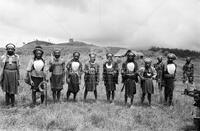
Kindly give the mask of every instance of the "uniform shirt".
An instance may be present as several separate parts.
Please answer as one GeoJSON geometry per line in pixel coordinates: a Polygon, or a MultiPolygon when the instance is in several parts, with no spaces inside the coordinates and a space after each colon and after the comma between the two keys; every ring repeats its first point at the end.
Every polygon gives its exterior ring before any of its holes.
{"type": "Polygon", "coordinates": [[[105,62],[103,65],[103,81],[107,81],[107,75],[111,74],[114,75],[114,82],[117,83],[118,83],[118,77],[119,73],[118,64],[116,62],[112,61],[110,66],[109,64],[108,66],[108,62],[105,62]]]}
{"type": "Polygon", "coordinates": [[[58,59],[54,58],[49,62],[49,67],[50,65],[49,70],[49,71],[53,73],[51,74],[58,75],[62,75],[65,71],[65,63],[63,59],[61,58],[58,59]]]}
{"type": "Polygon", "coordinates": [[[192,63],[188,64],[186,63],[183,67],[183,74],[185,74],[189,76],[189,75],[193,75],[194,71],[194,65],[192,63]]]}
{"type": "Polygon", "coordinates": [[[138,69],[138,65],[135,61],[133,62],[126,62],[122,64],[122,70],[121,71],[122,75],[129,74],[136,73],[138,69]],[[131,67],[132,65],[134,67],[131,67]],[[129,69],[130,68],[130,71],[129,69]],[[132,70],[132,68],[133,68],[133,69],[132,70]],[[130,66],[130,67],[129,67],[129,66],[130,66]]]}
{"type": "Polygon", "coordinates": [[[2,63],[1,64],[4,69],[13,70],[18,70],[20,65],[19,60],[19,56],[16,54],[15,54],[11,56],[9,55],[4,55],[1,57],[1,61],[2,63]]]}
{"type": "Polygon", "coordinates": [[[28,64],[27,69],[28,72],[31,72],[31,76],[36,77],[45,77],[45,70],[47,70],[43,68],[45,68],[45,63],[41,58],[40,61],[41,59],[44,63],[44,65],[40,71],[36,71],[34,68],[34,62],[38,60],[31,59],[28,64]]]}
{"type": "Polygon", "coordinates": [[[95,63],[94,63],[89,62],[85,64],[84,73],[85,71],[85,78],[90,75],[95,75],[96,77],[96,81],[99,82],[99,74],[100,76],[99,71],[99,64],[95,63]]]}
{"type": "Polygon", "coordinates": [[[2,56],[1,55],[0,67],[1,65],[0,72],[0,81],[2,81],[3,77],[3,70],[5,69],[5,65],[7,69],[17,69],[18,71],[18,75],[19,73],[19,66],[20,68],[19,56],[16,54],[15,54],[11,56],[6,54],[2,56]]]}
{"type": "Polygon", "coordinates": [[[76,61],[73,59],[69,62],[68,63],[66,66],[66,78],[70,78],[69,77],[71,73],[76,73],[79,77],[80,79],[83,72],[82,65],[83,64],[79,61],[76,61]]]}
{"type": "Polygon", "coordinates": [[[145,67],[141,67],[139,70],[140,77],[141,76],[144,78],[155,78],[157,74],[157,73],[154,67],[151,66],[150,68],[146,69],[145,67]]]}
{"type": "Polygon", "coordinates": [[[175,79],[177,66],[174,62],[170,63],[167,63],[164,65],[163,72],[164,79],[175,79]],[[175,67],[175,69],[173,73],[171,74],[169,70],[168,71],[168,67],[171,65],[174,65],[175,67]]]}
{"type": "Polygon", "coordinates": [[[183,67],[183,82],[184,82],[188,80],[188,77],[192,77],[193,80],[194,78],[193,79],[194,75],[193,77],[194,74],[194,65],[190,63],[188,64],[187,62],[183,67]]]}
{"type": "Polygon", "coordinates": [[[163,70],[164,66],[163,62],[158,63],[154,64],[154,67],[157,72],[156,80],[160,82],[163,80],[163,70]]]}
{"type": "Polygon", "coordinates": [[[123,63],[122,66],[121,72],[122,78],[122,82],[123,84],[128,77],[126,76],[129,75],[133,75],[135,76],[130,76],[135,79],[136,82],[138,82],[138,77],[137,73],[138,69],[138,65],[135,61],[131,62],[127,62],[127,61],[123,63]]]}

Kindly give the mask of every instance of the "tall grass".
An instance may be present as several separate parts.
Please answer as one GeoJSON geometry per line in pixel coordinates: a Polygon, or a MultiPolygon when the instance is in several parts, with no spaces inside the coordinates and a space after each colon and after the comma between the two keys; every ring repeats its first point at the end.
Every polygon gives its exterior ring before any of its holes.
{"type": "MultiPolygon", "coordinates": [[[[80,90],[78,94],[78,101],[76,102],[66,101],[67,84],[65,84],[63,89],[61,98],[62,102],[54,104],[53,105],[51,91],[49,87],[48,92],[48,105],[39,105],[34,108],[30,108],[31,100],[31,91],[29,86],[24,83],[23,79],[25,76],[25,70],[29,60],[32,56],[21,56],[21,77],[18,95],[16,97],[17,103],[16,107],[12,108],[7,108],[4,103],[4,93],[0,90],[0,129],[11,130],[52,130],[75,131],[97,131],[99,130],[112,131],[170,131],[181,130],[183,126],[188,123],[191,123],[192,119],[191,112],[193,108],[192,103],[193,99],[182,95],[179,91],[183,91],[184,87],[180,80],[177,80],[175,89],[174,94],[174,109],[170,110],[169,108],[158,103],[158,90],[155,84],[155,93],[152,98],[153,103],[153,108],[140,104],[140,98],[141,90],[139,85],[137,85],[137,93],[134,99],[134,108],[130,108],[124,105],[124,93],[120,92],[122,85],[120,82],[122,77],[119,77],[119,83],[117,86],[115,103],[114,105],[106,102],[105,88],[103,82],[101,81],[98,87],[98,101],[96,102],[93,101],[94,97],[92,92],[88,94],[88,99],[85,103],[83,100],[83,91],[84,93],[83,84],[83,80],[80,90]]],[[[178,60],[178,76],[181,77],[181,66],[184,62],[178,60]]],[[[85,56],[81,56],[81,61],[85,62],[89,58],[85,56]]],[[[102,71],[102,59],[97,59],[101,66],[102,71]]],[[[69,56],[65,56],[64,59],[69,62],[69,56]]],[[[195,82],[198,82],[197,78],[195,82]]]]}

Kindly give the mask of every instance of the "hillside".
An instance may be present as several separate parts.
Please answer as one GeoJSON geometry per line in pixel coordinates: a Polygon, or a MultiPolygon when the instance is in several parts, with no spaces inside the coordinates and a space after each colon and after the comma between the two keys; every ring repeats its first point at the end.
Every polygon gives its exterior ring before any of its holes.
{"type": "Polygon", "coordinates": [[[188,56],[193,58],[194,59],[199,59],[200,53],[200,52],[192,50],[187,49],[183,50],[185,49],[170,48],[153,47],[152,46],[149,50],[149,51],[158,52],[161,54],[165,55],[170,52],[170,53],[174,53],[177,57],[181,58],[185,58],[188,57],[188,56]]]}
{"type": "Polygon", "coordinates": [[[65,45],[70,46],[95,46],[95,45],[84,43],[86,42],[74,41],[72,42],[68,42],[55,44],[58,46],[67,46],[65,45]]]}
{"type": "MultiPolygon", "coordinates": [[[[66,94],[68,86],[65,82],[64,89],[62,90],[61,103],[53,104],[52,95],[50,84],[48,82],[48,103],[47,107],[44,105],[39,105],[34,108],[31,107],[31,92],[30,87],[24,81],[28,62],[32,56],[32,50],[35,45],[27,45],[17,49],[17,54],[21,53],[20,60],[21,65],[20,68],[20,82],[19,91],[16,97],[17,105],[13,108],[9,108],[5,106],[5,102],[4,93],[0,89],[0,130],[50,130],[73,131],[134,131],[181,131],[190,126],[192,123],[193,98],[188,97],[180,94],[186,86],[182,83],[182,67],[185,61],[181,59],[176,59],[177,67],[177,79],[175,85],[176,85],[174,93],[174,108],[172,109],[159,103],[159,93],[157,85],[154,80],[155,92],[152,97],[152,103],[153,107],[146,106],[147,100],[145,100],[145,104],[141,106],[140,101],[141,91],[140,84],[137,84],[137,92],[134,98],[134,106],[130,108],[130,107],[124,104],[124,92],[120,92],[123,85],[121,82],[121,74],[119,77],[119,83],[116,88],[116,95],[114,104],[111,104],[106,101],[106,93],[104,84],[102,80],[102,67],[105,57],[106,52],[110,51],[114,53],[123,48],[109,47],[103,47],[82,43],[82,45],[63,43],[60,44],[41,44],[45,51],[45,60],[49,60],[50,53],[54,48],[58,48],[62,49],[63,57],[66,62],[70,60],[73,51],[80,51],[81,53],[80,61],[84,64],[88,59],[88,53],[93,51],[97,53],[97,61],[100,65],[100,82],[97,88],[98,94],[98,101],[94,102],[93,97],[94,99],[93,93],[88,93],[88,99],[85,103],[83,100],[84,86],[83,76],[82,80],[77,98],[78,98],[78,102],[66,101],[66,94]]],[[[200,88],[199,65],[199,59],[194,61],[195,73],[195,83],[198,89],[200,88]]],[[[154,64],[156,61],[156,56],[163,54],[158,51],[145,51],[144,49],[143,53],[148,56],[152,57],[154,64]]],[[[121,70],[121,65],[125,58],[116,58],[119,63],[119,67],[121,70]]],[[[137,60],[139,66],[141,66],[143,62],[142,60],[137,60]]],[[[163,61],[166,61],[165,57],[163,61]]]]}
{"type": "MultiPolygon", "coordinates": [[[[33,50],[35,46],[39,45],[42,46],[45,52],[45,55],[49,56],[54,49],[61,49],[64,56],[65,55],[71,55],[74,51],[78,51],[79,52],[83,55],[87,55],[92,52],[95,52],[100,57],[101,57],[107,53],[105,52],[110,52],[115,53],[122,48],[116,47],[103,47],[97,46],[93,44],[89,44],[85,42],[75,41],[72,42],[56,43],[57,44],[53,43],[46,42],[44,41],[37,40],[28,43],[19,48],[17,48],[17,54],[24,55],[31,55],[33,50]]],[[[2,50],[3,53],[5,51],[3,50],[2,50]]],[[[0,52],[2,54],[1,52],[1,49],[0,52]]]]}
{"type": "MultiPolygon", "coordinates": [[[[66,101],[66,92],[68,87],[65,83],[61,98],[61,103],[54,104],[52,100],[52,94],[49,83],[48,86],[48,103],[47,107],[44,105],[39,105],[34,108],[31,108],[31,93],[30,86],[24,83],[25,70],[27,66],[27,62],[32,56],[21,56],[21,67],[20,71],[21,77],[18,96],[16,96],[17,106],[14,108],[6,108],[4,101],[4,94],[0,89],[0,129],[9,130],[48,130],[71,131],[133,131],[182,131],[187,125],[191,125],[192,121],[192,116],[191,112],[193,108],[192,104],[193,102],[193,98],[181,95],[181,91],[185,88],[181,81],[181,67],[185,61],[181,60],[177,60],[176,62],[178,66],[176,86],[174,93],[174,107],[172,110],[168,107],[158,102],[159,94],[157,86],[155,84],[155,92],[152,98],[152,108],[146,105],[147,101],[146,99],[144,105],[140,104],[141,89],[139,84],[137,84],[137,93],[134,98],[134,105],[131,109],[129,106],[124,105],[124,92],[119,91],[123,85],[121,82],[121,76],[119,76],[119,83],[116,90],[116,95],[114,104],[111,104],[106,101],[106,95],[104,83],[103,84],[102,78],[97,88],[98,92],[98,101],[94,102],[94,98],[93,93],[89,93],[86,102],[83,101],[84,85],[83,78],[80,86],[80,90],[78,94],[78,102],[66,101]]],[[[199,62],[195,62],[195,76],[199,74],[199,62]]],[[[100,69],[102,72],[102,66],[104,59],[97,59],[97,61],[100,65],[100,69]]],[[[81,60],[84,64],[88,58],[88,56],[82,56],[81,60]]],[[[196,85],[199,85],[199,79],[195,78],[196,85]]],[[[69,56],[65,54],[64,59],[68,60],[69,56]]],[[[40,102],[38,98],[38,103],[40,102]]]]}
{"type": "Polygon", "coordinates": [[[35,41],[28,42],[27,44],[23,45],[23,48],[28,48],[38,46],[38,45],[43,46],[50,46],[54,44],[49,42],[39,40],[35,40],[35,41]]]}

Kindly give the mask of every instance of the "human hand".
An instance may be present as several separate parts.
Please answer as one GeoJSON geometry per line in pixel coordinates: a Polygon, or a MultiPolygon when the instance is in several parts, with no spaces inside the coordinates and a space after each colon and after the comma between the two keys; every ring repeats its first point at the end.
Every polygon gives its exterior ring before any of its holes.
{"type": "Polygon", "coordinates": [[[70,83],[70,79],[68,77],[66,80],[67,83],[70,83]]]}
{"type": "Polygon", "coordinates": [[[34,83],[31,79],[30,82],[31,86],[34,86],[34,83]]]}

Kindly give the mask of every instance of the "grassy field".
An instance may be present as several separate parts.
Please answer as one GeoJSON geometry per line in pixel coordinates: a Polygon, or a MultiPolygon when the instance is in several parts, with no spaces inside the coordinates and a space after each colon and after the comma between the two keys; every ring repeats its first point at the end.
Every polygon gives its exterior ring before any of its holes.
{"type": "MultiPolygon", "coordinates": [[[[21,77],[19,91],[18,95],[16,97],[17,105],[13,108],[6,108],[4,101],[5,101],[4,94],[1,90],[0,93],[0,130],[52,130],[75,131],[97,131],[101,130],[108,131],[167,131],[179,131],[184,130],[185,125],[190,125],[192,122],[192,117],[191,112],[193,108],[192,103],[193,103],[193,99],[189,97],[181,95],[181,91],[185,88],[180,79],[182,73],[181,68],[184,62],[185,61],[179,60],[177,61],[178,65],[178,78],[176,82],[176,87],[174,93],[174,107],[171,111],[168,107],[164,106],[158,102],[158,90],[155,83],[155,93],[152,98],[153,108],[140,104],[140,98],[141,92],[140,85],[137,85],[137,93],[134,100],[134,107],[130,108],[124,105],[124,92],[120,92],[122,85],[119,79],[119,84],[117,85],[116,96],[114,104],[107,103],[106,100],[105,88],[103,82],[101,81],[98,87],[98,101],[94,103],[94,98],[93,93],[88,93],[88,100],[84,103],[83,98],[84,87],[82,82],[80,90],[78,96],[78,101],[76,102],[69,101],[69,102],[66,101],[66,97],[67,85],[65,84],[62,92],[61,103],[53,104],[52,97],[50,89],[48,89],[48,105],[39,105],[34,108],[30,108],[31,100],[31,91],[29,86],[24,83],[23,79],[25,75],[25,70],[29,60],[32,56],[21,56],[21,77]]],[[[195,71],[199,74],[199,65],[197,60],[195,63],[195,71]]],[[[81,61],[84,62],[87,60],[87,57],[81,57],[81,61]]],[[[102,59],[97,59],[98,63],[100,63],[101,67],[103,62],[102,59]]],[[[196,76],[195,81],[199,86],[199,80],[196,76]]],[[[64,57],[68,62],[69,57],[64,57]]]]}

